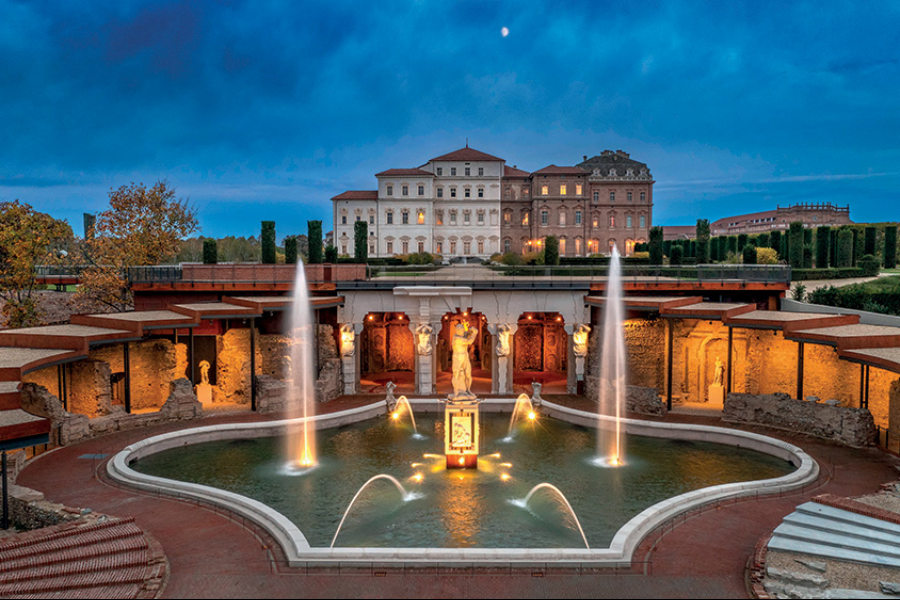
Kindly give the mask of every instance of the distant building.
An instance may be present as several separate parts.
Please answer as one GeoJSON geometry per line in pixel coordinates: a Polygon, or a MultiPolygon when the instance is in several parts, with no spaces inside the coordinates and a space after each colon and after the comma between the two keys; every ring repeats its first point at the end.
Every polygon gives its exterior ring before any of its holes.
{"type": "Polygon", "coordinates": [[[540,251],[548,234],[559,237],[561,256],[584,256],[595,253],[609,253],[614,245],[624,254],[632,254],[635,243],[647,242],[652,221],[653,180],[647,165],[632,159],[626,152],[607,150],[574,166],[549,166],[532,173],[505,165],[505,160],[468,147],[432,159],[420,167],[391,169],[376,174],[378,190],[348,191],[333,197],[335,244],[342,255],[352,253],[355,221],[367,221],[369,256],[381,257],[427,251],[449,257],[468,256],[486,258],[495,253],[540,251]]]}
{"type": "Polygon", "coordinates": [[[715,236],[745,234],[755,234],[778,230],[787,230],[791,222],[802,221],[805,227],[836,226],[851,224],[849,212],[849,205],[841,207],[828,203],[804,203],[786,207],[778,207],[773,210],[723,218],[711,223],[711,235],[715,236]]]}

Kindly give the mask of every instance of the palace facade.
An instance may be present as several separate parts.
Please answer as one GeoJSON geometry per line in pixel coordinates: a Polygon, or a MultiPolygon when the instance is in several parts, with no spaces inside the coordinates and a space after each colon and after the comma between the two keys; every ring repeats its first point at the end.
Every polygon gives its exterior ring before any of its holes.
{"type": "Polygon", "coordinates": [[[652,221],[653,179],[646,164],[631,159],[627,152],[607,150],[574,166],[550,165],[531,173],[506,164],[505,160],[468,147],[432,159],[420,167],[390,169],[376,174],[377,190],[348,191],[332,198],[334,214],[334,241],[340,254],[353,254],[355,221],[368,222],[368,254],[373,257],[386,257],[423,251],[444,256],[487,258],[496,253],[541,251],[546,235],[556,235],[560,241],[560,255],[572,257],[611,252],[614,245],[624,254],[632,254],[635,243],[647,242],[652,221]]]}

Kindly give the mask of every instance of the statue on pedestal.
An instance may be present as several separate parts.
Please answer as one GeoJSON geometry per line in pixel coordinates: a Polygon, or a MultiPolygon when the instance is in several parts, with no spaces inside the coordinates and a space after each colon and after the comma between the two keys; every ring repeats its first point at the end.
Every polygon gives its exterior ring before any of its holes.
{"type": "Polygon", "coordinates": [[[341,326],[340,331],[341,344],[340,351],[342,357],[352,357],[355,352],[355,333],[353,325],[348,323],[341,326]]]}
{"type": "Polygon", "coordinates": [[[591,327],[585,324],[579,324],[576,328],[573,334],[573,351],[576,357],[582,358],[586,356],[588,352],[588,342],[589,332],[591,331],[591,327]]]}
{"type": "Polygon", "coordinates": [[[421,324],[416,327],[417,349],[417,353],[422,356],[430,356],[433,349],[432,339],[433,329],[429,324],[421,324]]]}
{"type": "Polygon", "coordinates": [[[713,385],[724,386],[724,366],[722,362],[718,356],[717,356],[715,364],[714,380],[713,385]]]}
{"type": "Polygon", "coordinates": [[[510,343],[511,329],[509,325],[504,323],[499,325],[497,328],[497,337],[498,339],[496,347],[496,353],[498,357],[507,357],[510,353],[510,343]]]}
{"type": "Polygon", "coordinates": [[[452,357],[451,369],[453,394],[448,398],[452,401],[476,399],[475,395],[471,390],[472,379],[471,364],[469,357],[469,348],[474,342],[478,333],[476,329],[469,329],[465,323],[456,324],[455,333],[451,341],[452,357]]]}

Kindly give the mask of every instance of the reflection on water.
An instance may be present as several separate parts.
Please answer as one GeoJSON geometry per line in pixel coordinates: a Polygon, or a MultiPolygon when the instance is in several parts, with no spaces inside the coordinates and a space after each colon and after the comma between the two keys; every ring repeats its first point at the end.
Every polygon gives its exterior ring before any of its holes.
{"type": "Polygon", "coordinates": [[[500,443],[507,434],[508,416],[482,414],[482,453],[478,471],[446,471],[440,449],[443,437],[436,434],[442,422],[430,415],[419,418],[419,430],[426,438],[414,439],[409,428],[388,418],[320,432],[319,467],[300,477],[283,476],[280,442],[275,438],[213,442],[169,450],[137,461],[131,467],[144,473],[219,487],[263,501],[296,523],[312,546],[327,547],[348,504],[365,481],[382,472],[394,476],[422,498],[399,503],[397,492],[391,485],[371,485],[359,496],[340,533],[339,545],[362,547],[585,547],[571,518],[553,501],[532,501],[526,511],[509,503],[524,496],[536,485],[546,481],[559,488],[571,504],[593,549],[607,546],[618,527],[650,505],[677,494],[714,484],[778,477],[794,470],[789,463],[767,455],[714,444],[629,437],[627,466],[612,469],[590,465],[596,454],[594,431],[542,417],[539,428],[523,424],[512,442],[500,443]]]}

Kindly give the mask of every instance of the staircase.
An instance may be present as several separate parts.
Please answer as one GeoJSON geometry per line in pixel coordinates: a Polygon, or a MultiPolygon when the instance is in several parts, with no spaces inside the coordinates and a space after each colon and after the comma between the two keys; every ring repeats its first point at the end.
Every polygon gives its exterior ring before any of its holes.
{"type": "Polygon", "coordinates": [[[158,543],[148,538],[131,517],[124,519],[101,517],[92,523],[68,523],[24,533],[0,541],[0,598],[156,598],[161,591],[167,569],[166,560],[158,543]]]}

